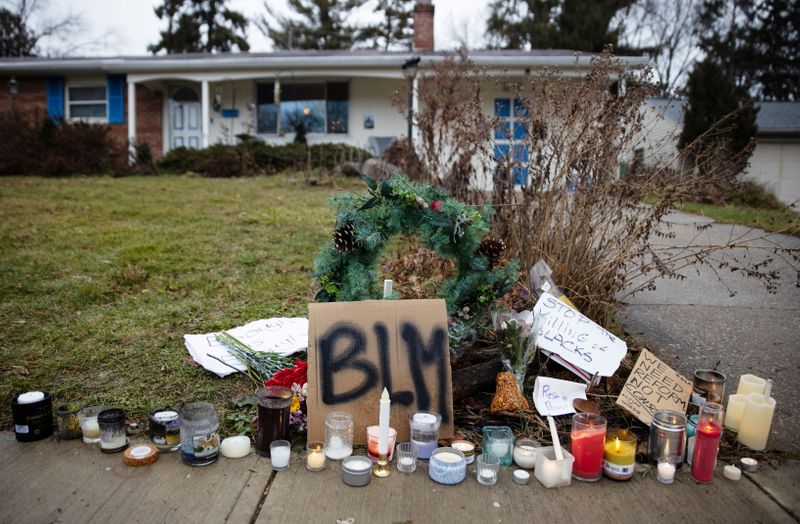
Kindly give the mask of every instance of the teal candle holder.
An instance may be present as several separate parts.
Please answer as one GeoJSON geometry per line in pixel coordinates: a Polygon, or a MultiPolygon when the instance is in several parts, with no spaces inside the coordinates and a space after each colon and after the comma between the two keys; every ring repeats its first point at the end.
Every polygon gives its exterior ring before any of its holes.
{"type": "Polygon", "coordinates": [[[485,426],[483,429],[483,453],[486,455],[492,455],[500,458],[500,466],[508,466],[512,465],[513,459],[513,451],[515,439],[511,428],[507,426],[485,426]]]}

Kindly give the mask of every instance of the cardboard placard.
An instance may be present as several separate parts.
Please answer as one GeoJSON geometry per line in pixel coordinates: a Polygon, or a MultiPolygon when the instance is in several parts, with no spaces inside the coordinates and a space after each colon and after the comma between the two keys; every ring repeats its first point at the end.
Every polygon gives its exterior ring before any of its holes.
{"type": "Polygon", "coordinates": [[[543,319],[537,339],[537,346],[546,351],[554,353],[566,361],[592,375],[596,373],[605,377],[613,376],[627,352],[626,343],[549,293],[543,293],[534,307],[534,314],[543,319]]]}
{"type": "Polygon", "coordinates": [[[352,415],[354,424],[354,444],[366,444],[366,427],[378,424],[380,394],[385,386],[389,391],[392,400],[390,424],[398,433],[397,442],[410,440],[408,415],[421,410],[439,412],[442,416],[440,437],[453,437],[452,387],[449,354],[447,317],[444,300],[432,300],[382,300],[309,304],[308,393],[308,440],[323,440],[326,415],[334,411],[346,411],[352,415]]]}
{"type": "Polygon", "coordinates": [[[685,413],[692,390],[692,382],[677,373],[646,349],[643,349],[618,399],[616,404],[630,412],[638,419],[644,423],[649,425],[656,410],[667,409],[681,413],[685,413]]]}

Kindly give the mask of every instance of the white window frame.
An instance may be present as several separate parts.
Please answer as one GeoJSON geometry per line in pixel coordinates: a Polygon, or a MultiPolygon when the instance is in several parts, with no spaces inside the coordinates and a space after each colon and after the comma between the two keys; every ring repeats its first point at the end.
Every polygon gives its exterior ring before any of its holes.
{"type": "Polygon", "coordinates": [[[108,102],[108,92],[107,81],[98,79],[96,80],[85,80],[68,82],[65,87],[65,110],[67,120],[71,122],[77,122],[98,123],[107,124],[109,111],[108,102]],[[71,105],[92,105],[101,103],[100,99],[94,100],[70,101],[70,89],[74,87],[88,87],[97,88],[102,87],[105,93],[105,97],[102,101],[105,105],[106,109],[104,117],[73,117],[71,114],[71,105]]]}
{"type": "MultiPolygon", "coordinates": [[[[351,138],[352,95],[352,82],[350,78],[327,77],[323,78],[311,77],[309,78],[298,78],[291,83],[314,84],[323,84],[325,91],[325,96],[324,101],[326,105],[324,119],[325,132],[307,132],[307,138],[320,140],[325,139],[334,139],[338,137],[351,138]],[[328,94],[327,83],[347,83],[348,87],[348,129],[346,133],[328,133],[328,114],[327,110],[328,94]]],[[[276,132],[258,132],[258,88],[259,84],[279,84],[280,93],[283,93],[288,83],[282,79],[274,78],[257,79],[253,83],[253,96],[255,107],[255,122],[256,120],[255,132],[256,136],[269,138],[289,136],[293,136],[294,131],[289,129],[281,128],[281,103],[277,104],[277,120],[276,132]]]]}

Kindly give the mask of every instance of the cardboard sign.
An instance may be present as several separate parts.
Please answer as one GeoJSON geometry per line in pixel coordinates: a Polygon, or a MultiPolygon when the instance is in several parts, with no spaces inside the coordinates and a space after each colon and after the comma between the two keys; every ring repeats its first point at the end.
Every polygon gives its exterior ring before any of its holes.
{"type": "Polygon", "coordinates": [[[549,293],[543,293],[534,308],[534,315],[543,317],[536,344],[542,349],[554,353],[566,361],[589,373],[607,377],[613,376],[627,352],[627,344],[585,316],[571,308],[549,293]]]}
{"type": "Polygon", "coordinates": [[[533,395],[534,404],[538,412],[543,416],[556,416],[574,413],[573,401],[578,398],[586,400],[586,385],[569,381],[539,376],[535,380],[533,395]]]}
{"type": "Polygon", "coordinates": [[[616,404],[630,412],[642,422],[649,425],[656,410],[665,409],[685,413],[692,390],[692,382],[677,373],[646,349],[643,349],[618,399],[616,404]]]}
{"type": "Polygon", "coordinates": [[[390,426],[398,431],[397,442],[410,440],[409,414],[421,410],[438,412],[443,416],[439,437],[453,437],[452,387],[445,302],[441,300],[378,300],[373,301],[309,304],[308,387],[308,440],[323,440],[326,414],[335,411],[346,411],[352,415],[354,424],[354,444],[366,444],[366,427],[378,424],[380,394],[385,386],[388,390],[392,400],[390,426]]]}

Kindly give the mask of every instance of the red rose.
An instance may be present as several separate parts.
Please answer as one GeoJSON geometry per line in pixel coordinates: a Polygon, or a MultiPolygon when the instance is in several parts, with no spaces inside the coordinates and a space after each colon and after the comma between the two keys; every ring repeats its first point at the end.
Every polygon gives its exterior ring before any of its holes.
{"type": "Polygon", "coordinates": [[[444,201],[436,199],[438,200],[435,200],[431,203],[430,208],[435,212],[441,212],[442,206],[443,206],[443,202],[444,201]]]}
{"type": "Polygon", "coordinates": [[[292,384],[296,383],[301,386],[307,382],[307,362],[299,360],[294,360],[295,365],[291,368],[283,369],[275,373],[273,377],[264,384],[267,386],[283,386],[281,387],[291,388],[292,384]]]}

